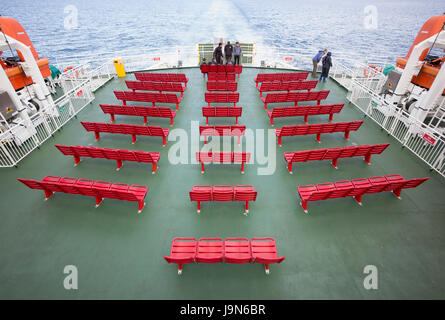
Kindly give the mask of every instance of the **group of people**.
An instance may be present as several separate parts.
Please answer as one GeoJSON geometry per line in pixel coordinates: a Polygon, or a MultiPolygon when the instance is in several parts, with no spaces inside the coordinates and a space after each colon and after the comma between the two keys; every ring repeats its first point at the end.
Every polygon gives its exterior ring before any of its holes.
{"type": "Polygon", "coordinates": [[[322,62],[322,72],[320,76],[319,81],[327,82],[326,81],[326,80],[329,75],[329,71],[332,66],[332,63],[331,52],[328,52],[327,49],[323,49],[325,50],[321,50],[312,58],[313,64],[313,69],[312,74],[313,78],[317,77],[317,73],[316,75],[318,64],[321,60],[322,62]]]}
{"type": "Polygon", "coordinates": [[[207,63],[206,58],[203,58],[202,64],[224,64],[224,57],[225,59],[225,64],[230,65],[239,65],[242,53],[242,49],[238,41],[236,42],[234,47],[228,40],[227,43],[224,47],[224,55],[223,52],[223,43],[219,43],[219,44],[215,49],[213,53],[213,58],[211,62],[207,63]],[[232,56],[233,58],[234,61],[232,61],[232,56]]]}

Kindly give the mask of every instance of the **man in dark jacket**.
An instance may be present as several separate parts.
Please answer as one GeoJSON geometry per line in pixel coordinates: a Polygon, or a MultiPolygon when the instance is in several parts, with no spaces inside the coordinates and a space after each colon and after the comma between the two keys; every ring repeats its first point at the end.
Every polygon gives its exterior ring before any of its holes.
{"type": "Polygon", "coordinates": [[[326,56],[322,58],[322,72],[319,81],[327,82],[326,81],[326,79],[329,75],[329,71],[332,66],[331,52],[328,52],[326,56]]]}
{"type": "Polygon", "coordinates": [[[230,41],[228,41],[224,49],[225,59],[226,57],[226,63],[232,60],[232,57],[233,47],[230,43],[230,41]]]}
{"type": "Polygon", "coordinates": [[[313,58],[312,60],[313,62],[313,66],[312,77],[315,78],[316,78],[317,75],[316,74],[318,64],[322,58],[323,55],[326,54],[327,50],[326,48],[324,51],[320,50],[313,58]]]}
{"type": "Polygon", "coordinates": [[[223,57],[222,50],[222,43],[219,43],[218,47],[216,47],[213,54],[213,58],[216,59],[217,64],[223,64],[223,62],[222,55],[223,57]]]}

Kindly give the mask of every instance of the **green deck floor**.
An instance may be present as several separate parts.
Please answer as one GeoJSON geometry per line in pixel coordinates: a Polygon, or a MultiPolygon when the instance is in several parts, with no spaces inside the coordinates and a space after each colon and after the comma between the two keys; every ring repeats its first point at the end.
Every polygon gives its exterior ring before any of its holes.
{"type": "MultiPolygon", "coordinates": [[[[445,298],[445,252],[445,179],[429,170],[422,162],[367,118],[359,132],[352,132],[349,141],[344,140],[342,134],[324,134],[319,145],[314,136],[284,137],[282,149],[277,147],[277,170],[270,176],[257,176],[257,165],[246,165],[246,174],[240,175],[239,165],[210,165],[203,176],[198,165],[170,165],[167,156],[171,141],[163,148],[159,137],[139,137],[135,146],[128,135],[102,134],[101,141],[95,142],[93,133],[87,133],[80,124],[80,120],[106,122],[111,120],[98,107],[99,103],[118,103],[111,90],[125,87],[124,79],[114,79],[97,91],[95,101],[38,150],[21,162],[18,168],[0,169],[1,214],[0,233],[0,298],[65,299],[311,299],[334,299],[445,298]],[[201,264],[185,265],[183,275],[178,277],[176,265],[166,263],[162,256],[169,254],[171,241],[176,236],[200,237],[271,236],[276,239],[279,254],[287,257],[283,264],[271,265],[271,274],[266,276],[262,265],[201,264]],[[362,208],[349,198],[309,203],[309,216],[303,213],[296,194],[296,186],[381,175],[398,173],[407,178],[430,176],[430,180],[418,188],[403,191],[401,201],[388,192],[364,196],[362,208]],[[95,210],[93,198],[66,194],[56,194],[45,203],[43,192],[29,189],[17,181],[17,177],[41,179],[47,174],[150,186],[143,214],[137,215],[137,203],[107,199],[95,210]],[[282,153],[286,151],[388,142],[392,145],[381,155],[373,156],[370,167],[360,158],[340,159],[338,171],[328,161],[294,164],[294,175],[287,173],[282,153]],[[162,152],[158,172],[152,176],[150,164],[125,162],[121,171],[115,171],[116,165],[112,160],[86,158],[79,166],[73,168],[73,159],[62,155],[53,144],[86,145],[162,152]],[[251,203],[249,216],[244,216],[242,203],[204,203],[200,216],[196,212],[196,203],[190,203],[188,192],[195,184],[252,184],[258,192],[258,200],[251,203]],[[76,264],[79,272],[79,289],[67,291],[63,286],[63,267],[76,264]],[[376,265],[379,271],[379,289],[368,291],[363,288],[364,265],[376,265]]],[[[254,129],[270,129],[269,121],[253,81],[259,70],[245,68],[239,81],[240,103],[244,111],[239,123],[254,129]]],[[[173,127],[190,130],[190,121],[195,120],[205,123],[200,110],[204,102],[205,83],[198,68],[180,70],[186,73],[190,80],[173,127]]],[[[326,103],[346,102],[346,91],[330,79],[316,88],[332,90],[326,103]]],[[[345,104],[342,113],[334,116],[334,121],[363,120],[363,114],[351,104],[345,104]]],[[[143,124],[140,117],[115,116],[118,123],[143,124]]],[[[287,124],[302,124],[303,118],[276,119],[275,128],[287,124]]],[[[309,116],[309,123],[327,122],[327,116],[309,116]]],[[[152,119],[151,124],[169,127],[168,119],[152,119]]],[[[232,124],[232,119],[218,119],[219,124],[232,124]]]]}

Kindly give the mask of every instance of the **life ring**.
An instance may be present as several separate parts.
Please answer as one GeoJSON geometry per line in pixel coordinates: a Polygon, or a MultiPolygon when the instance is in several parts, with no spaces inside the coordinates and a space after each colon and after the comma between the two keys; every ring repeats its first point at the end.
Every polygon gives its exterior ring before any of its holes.
{"type": "Polygon", "coordinates": [[[378,69],[375,65],[369,65],[368,67],[364,68],[364,76],[368,78],[373,77],[376,75],[379,70],[378,69]],[[368,72],[371,70],[373,70],[373,72],[368,72]]]}
{"type": "MultiPolygon", "coordinates": [[[[78,70],[74,69],[72,66],[68,66],[64,71],[64,73],[66,73],[71,70],[74,70],[75,72],[75,78],[77,78],[79,74],[78,70]]],[[[69,77],[72,75],[68,76],[69,77]]]]}

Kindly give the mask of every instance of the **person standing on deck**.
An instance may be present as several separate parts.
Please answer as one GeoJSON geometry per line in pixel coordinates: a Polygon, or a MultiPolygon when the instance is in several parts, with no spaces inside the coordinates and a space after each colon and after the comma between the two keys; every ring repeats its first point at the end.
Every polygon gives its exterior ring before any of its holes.
{"type": "Polygon", "coordinates": [[[329,75],[329,71],[332,66],[331,52],[328,52],[326,56],[323,57],[322,62],[322,72],[319,80],[325,82],[326,82],[326,79],[329,75]]]}
{"type": "Polygon", "coordinates": [[[218,47],[216,47],[213,53],[213,58],[216,59],[216,63],[219,64],[223,64],[222,57],[222,43],[219,43],[218,47]]]}
{"type": "Polygon", "coordinates": [[[326,55],[327,49],[322,50],[324,51],[321,50],[314,56],[312,60],[313,62],[313,66],[312,77],[315,78],[316,78],[317,75],[316,74],[318,64],[322,58],[322,57],[325,53],[326,55]]]}
{"type": "Polygon", "coordinates": [[[234,63],[235,65],[239,65],[240,63],[240,58],[242,53],[242,49],[238,41],[237,41],[233,49],[234,59],[234,63]]]}
{"type": "Polygon", "coordinates": [[[232,60],[232,57],[233,47],[230,43],[230,41],[227,41],[227,43],[225,47],[224,48],[224,52],[226,60],[226,63],[232,60]]]}
{"type": "Polygon", "coordinates": [[[206,58],[203,58],[201,64],[202,65],[207,65],[207,63],[206,58]]]}

